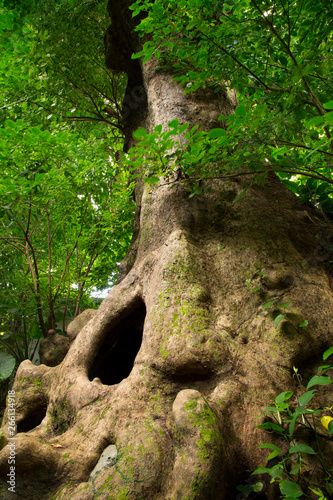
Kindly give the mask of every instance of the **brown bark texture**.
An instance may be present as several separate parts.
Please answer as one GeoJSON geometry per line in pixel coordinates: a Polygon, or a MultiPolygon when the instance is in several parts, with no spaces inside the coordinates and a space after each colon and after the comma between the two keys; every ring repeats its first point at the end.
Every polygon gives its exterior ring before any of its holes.
{"type": "MultiPolygon", "coordinates": [[[[305,385],[320,363],[322,352],[332,344],[333,284],[325,264],[330,258],[323,235],[318,239],[318,229],[311,214],[273,174],[268,176],[264,187],[253,185],[237,203],[232,202],[250,182],[243,179],[206,182],[211,191],[189,198],[189,187],[180,181],[170,185],[138,185],[136,194],[137,208],[133,238],[129,252],[121,267],[121,280],[77,334],[71,333],[71,346],[65,358],[58,366],[34,366],[28,359],[20,365],[15,381],[17,435],[15,443],[16,493],[8,492],[7,478],[10,455],[7,408],[3,422],[3,448],[0,454],[0,470],[3,488],[2,498],[76,500],[106,499],[219,500],[244,498],[236,490],[265,459],[268,450],[258,450],[259,443],[271,441],[281,445],[273,436],[255,428],[258,416],[279,392],[297,389],[292,366],[297,366],[305,385]],[[117,455],[95,476],[90,475],[103,452],[110,444],[115,446],[117,455]],[[284,320],[275,328],[274,321],[280,307],[289,302],[290,306],[284,320]],[[308,327],[297,326],[306,319],[308,327]],[[268,301],[275,302],[269,307],[263,308],[268,301]]],[[[128,148],[132,145],[132,132],[139,124],[151,131],[160,123],[165,129],[169,121],[176,118],[182,123],[198,124],[204,131],[217,126],[218,115],[232,113],[235,104],[228,95],[205,92],[186,95],[169,74],[156,70],[156,62],[150,61],[142,66],[129,58],[139,48],[127,3],[114,0],[109,3],[112,25],[106,36],[106,61],[110,70],[127,72],[129,76],[123,111],[128,148]]],[[[332,393],[327,387],[317,405],[330,406],[332,393]]],[[[262,498],[279,498],[267,481],[262,498]]]]}

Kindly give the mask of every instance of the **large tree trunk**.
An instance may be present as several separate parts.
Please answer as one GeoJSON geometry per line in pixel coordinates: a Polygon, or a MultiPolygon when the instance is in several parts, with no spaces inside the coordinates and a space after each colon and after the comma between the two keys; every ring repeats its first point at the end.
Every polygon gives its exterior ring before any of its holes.
{"type": "MultiPolygon", "coordinates": [[[[173,187],[140,185],[137,189],[137,210],[133,240],[127,257],[122,265],[122,280],[111,291],[94,316],[78,334],[63,362],[57,367],[33,366],[28,360],[21,364],[15,382],[18,433],[16,437],[16,498],[86,500],[90,499],[219,500],[237,498],[236,488],[267,454],[257,446],[268,437],[255,428],[256,418],[280,391],[296,389],[292,366],[298,366],[305,384],[331,341],[333,301],[331,283],[325,266],[326,250],[316,239],[317,228],[307,210],[272,174],[268,176],[264,187],[254,186],[236,203],[232,202],[249,182],[244,180],[213,181],[204,194],[190,198],[186,183],[175,182],[173,187]],[[91,480],[87,478],[108,445],[115,445],[118,456],[91,480]],[[276,328],[273,323],[280,307],[289,302],[290,306],[284,319],[276,328]],[[309,325],[303,329],[298,326],[305,318],[309,325]],[[269,308],[262,308],[268,301],[276,301],[269,308]]],[[[173,118],[207,129],[216,126],[217,116],[232,112],[233,103],[228,95],[202,94],[186,96],[168,74],[156,71],[154,61],[132,67],[128,56],[137,47],[126,2],[113,2],[109,5],[116,37],[110,32],[107,37],[107,63],[113,70],[126,70],[130,75],[126,102],[133,104],[124,108],[127,146],[131,146],[131,131],[141,123],[151,130],[160,122],[164,127],[173,118]],[[126,40],[122,61],[112,64],[116,52],[112,41],[126,40]],[[143,86],[148,97],[133,98],[133,90],[143,86]]],[[[9,446],[0,453],[0,470],[7,492],[9,446]]],[[[8,438],[8,415],[6,411],[3,430],[8,438]]],[[[3,498],[15,498],[5,491],[3,498]]]]}

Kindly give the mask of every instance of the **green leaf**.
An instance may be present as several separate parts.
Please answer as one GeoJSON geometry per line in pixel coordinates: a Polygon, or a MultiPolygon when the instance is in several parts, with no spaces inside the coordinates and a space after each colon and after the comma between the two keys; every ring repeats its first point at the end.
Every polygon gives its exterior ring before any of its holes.
{"type": "Polygon", "coordinates": [[[326,488],[330,496],[332,496],[333,492],[333,482],[331,481],[326,481],[326,488]]]}
{"type": "Polygon", "coordinates": [[[322,372],[328,369],[329,369],[333,368],[333,366],[331,365],[323,365],[318,367],[318,372],[322,372]]]}
{"type": "Polygon", "coordinates": [[[283,463],[280,462],[272,467],[271,468],[269,474],[270,474],[272,478],[280,480],[282,480],[283,470],[283,463]]]}
{"type": "Polygon", "coordinates": [[[228,135],[227,134],[226,130],[220,128],[217,128],[210,130],[208,134],[207,133],[207,137],[212,138],[216,138],[224,136],[228,135]]]}
{"type": "Polygon", "coordinates": [[[319,376],[315,375],[310,380],[307,386],[307,390],[308,389],[315,385],[327,385],[332,383],[332,380],[326,375],[319,376]]]}
{"type": "Polygon", "coordinates": [[[299,324],[299,327],[304,327],[308,326],[308,322],[309,321],[305,320],[303,322],[299,324]]]}
{"type": "Polygon", "coordinates": [[[180,127],[179,131],[179,135],[180,134],[184,133],[187,129],[189,125],[189,123],[185,123],[180,127]]]}
{"type": "Polygon", "coordinates": [[[276,328],[282,320],[283,320],[286,315],[287,314],[279,314],[274,320],[274,324],[276,328]]]}
{"type": "Polygon", "coordinates": [[[323,492],[319,489],[316,490],[310,487],[309,488],[310,490],[318,496],[321,498],[317,500],[325,500],[323,492]]]}
{"type": "Polygon", "coordinates": [[[175,119],[171,121],[168,124],[169,127],[171,128],[175,128],[179,127],[179,120],[177,119],[175,119]]]}
{"type": "Polygon", "coordinates": [[[139,127],[133,134],[133,138],[136,140],[140,140],[146,138],[148,134],[147,133],[146,129],[142,127],[139,127]]]}
{"type": "Polygon", "coordinates": [[[4,380],[10,377],[14,370],[16,362],[14,357],[12,355],[2,352],[0,352],[0,380],[4,380]]]}
{"type": "Polygon", "coordinates": [[[232,203],[235,203],[245,195],[248,189],[249,188],[245,188],[237,197],[233,199],[232,203]]]}
{"type": "Polygon", "coordinates": [[[256,483],[251,485],[247,485],[243,486],[244,485],[239,485],[237,486],[237,490],[243,493],[246,497],[250,495],[253,492],[258,492],[262,491],[263,487],[263,483],[259,482],[256,483]]]}
{"type": "Polygon", "coordinates": [[[271,443],[263,443],[257,448],[264,449],[271,449],[278,452],[279,453],[283,452],[282,451],[280,448],[275,445],[271,443]]]}
{"type": "Polygon", "coordinates": [[[330,123],[333,122],[333,111],[331,111],[329,112],[324,115],[324,119],[326,123],[330,123]]]}
{"type": "Polygon", "coordinates": [[[154,176],[149,176],[144,180],[149,184],[154,185],[158,183],[160,179],[158,178],[160,177],[154,176]]]}
{"type": "Polygon", "coordinates": [[[16,123],[12,120],[8,119],[7,121],[6,119],[6,127],[13,129],[17,128],[16,127],[16,123]]]}
{"type": "Polygon", "coordinates": [[[303,492],[299,486],[299,485],[294,482],[290,481],[282,481],[279,486],[280,486],[281,493],[289,497],[295,497],[297,498],[303,495],[303,492]]]}
{"type": "Polygon", "coordinates": [[[282,308],[280,309],[287,308],[290,306],[291,302],[289,302],[287,303],[278,307],[282,308]]]}
{"type": "Polygon", "coordinates": [[[197,27],[198,21],[197,19],[192,19],[186,27],[187,30],[190,30],[193,29],[196,25],[197,27]]]}
{"type": "Polygon", "coordinates": [[[277,299],[276,299],[272,301],[270,301],[268,302],[263,305],[263,310],[264,310],[269,307],[275,303],[277,299]]]}
{"type": "Polygon", "coordinates": [[[298,417],[301,415],[306,414],[313,414],[314,412],[315,411],[311,409],[307,409],[303,407],[299,406],[300,407],[296,407],[294,413],[295,416],[298,417]]]}
{"type": "Polygon", "coordinates": [[[34,135],[39,135],[37,136],[41,135],[41,133],[40,126],[33,126],[35,127],[30,127],[29,132],[34,135]]]}
{"type": "Polygon", "coordinates": [[[237,488],[237,490],[244,494],[247,497],[254,491],[253,486],[254,485],[238,485],[237,488]]]}
{"type": "Polygon", "coordinates": [[[316,454],[312,447],[305,445],[301,444],[299,445],[298,445],[290,447],[289,452],[290,453],[296,453],[300,452],[310,454],[316,454]]]}
{"type": "Polygon", "coordinates": [[[288,60],[285,56],[281,55],[279,58],[279,60],[283,66],[287,66],[288,62],[288,60]]]}
{"type": "Polygon", "coordinates": [[[333,347],[331,347],[325,351],[323,355],[323,360],[326,360],[332,353],[333,355],[333,347]]]}
{"type": "Polygon", "coordinates": [[[324,104],[323,105],[324,108],[327,109],[332,109],[333,111],[333,100],[332,100],[330,101],[329,101],[324,104]]]}
{"type": "Polygon", "coordinates": [[[259,481],[253,485],[253,491],[255,492],[259,492],[263,490],[263,486],[264,486],[262,482],[259,481]]]}
{"type": "Polygon", "coordinates": [[[333,434],[333,420],[331,420],[328,424],[328,433],[329,435],[333,434]]]}
{"type": "Polygon", "coordinates": [[[243,105],[238,106],[235,110],[235,114],[239,117],[244,117],[246,113],[246,106],[242,104],[243,105]]]}
{"type": "Polygon", "coordinates": [[[313,391],[309,391],[301,395],[298,399],[299,405],[302,406],[303,406],[309,402],[312,398],[316,392],[316,390],[311,390],[313,391]]]}
{"type": "Polygon", "coordinates": [[[268,461],[266,462],[268,462],[274,458],[275,458],[280,455],[280,452],[277,450],[273,450],[275,451],[272,451],[269,455],[266,460],[268,461]]]}
{"type": "Polygon", "coordinates": [[[132,60],[140,58],[145,54],[143,53],[145,52],[141,51],[137,53],[134,53],[131,55],[131,59],[134,59],[132,60]]]}
{"type": "Polygon", "coordinates": [[[282,427],[278,425],[273,422],[265,422],[262,424],[257,425],[259,426],[255,426],[258,428],[270,430],[282,433],[284,433],[285,429],[282,427]]]}
{"type": "Polygon", "coordinates": [[[269,473],[271,469],[269,468],[264,467],[260,467],[257,469],[253,472],[252,471],[252,475],[260,474],[269,473]]]}
{"type": "Polygon", "coordinates": [[[51,135],[52,134],[48,131],[46,130],[42,132],[40,136],[41,138],[42,139],[46,141],[48,141],[50,139],[51,135]]]}
{"type": "Polygon", "coordinates": [[[305,124],[306,127],[310,127],[312,125],[318,125],[324,122],[324,120],[322,116],[315,116],[308,120],[305,124]]]}
{"type": "Polygon", "coordinates": [[[285,391],[281,393],[275,398],[275,403],[278,405],[283,402],[289,399],[293,394],[293,392],[291,391],[285,391]]]}
{"type": "Polygon", "coordinates": [[[275,413],[279,412],[279,409],[276,407],[265,407],[265,410],[266,412],[275,413]]]}

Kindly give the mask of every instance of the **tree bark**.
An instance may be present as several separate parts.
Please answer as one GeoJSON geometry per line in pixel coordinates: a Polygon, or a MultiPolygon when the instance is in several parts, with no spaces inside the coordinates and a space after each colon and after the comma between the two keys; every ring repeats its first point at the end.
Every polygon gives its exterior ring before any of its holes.
{"type": "MultiPolygon", "coordinates": [[[[332,338],[332,281],[325,262],[330,258],[324,234],[318,239],[318,229],[310,212],[279,181],[275,175],[269,174],[264,186],[250,186],[250,181],[242,179],[205,183],[205,193],[189,198],[188,185],[175,181],[174,186],[138,184],[136,192],[137,209],[131,248],[121,267],[121,281],[112,289],[94,317],[78,334],[63,362],[58,367],[34,366],[28,360],[21,364],[15,380],[17,425],[16,458],[16,489],[20,498],[94,499],[220,500],[237,498],[236,486],[244,482],[267,454],[257,445],[274,438],[255,428],[258,417],[279,392],[298,389],[293,376],[293,365],[299,368],[305,387],[332,338]],[[93,478],[88,477],[108,445],[115,445],[118,457],[93,478]],[[134,365],[126,374],[127,358],[131,353],[135,358],[134,365]],[[276,328],[273,321],[282,310],[286,315],[276,328]],[[232,202],[248,185],[248,192],[236,203],[232,202]],[[111,354],[122,352],[121,362],[111,354]],[[309,326],[298,327],[306,319],[309,326]],[[139,353],[132,353],[135,344],[139,353]]],[[[233,112],[234,102],[227,93],[216,94],[207,92],[185,95],[169,74],[156,70],[156,60],[141,66],[129,56],[139,48],[127,2],[109,2],[112,25],[106,37],[106,61],[111,70],[128,72],[129,82],[123,108],[126,148],[132,146],[132,132],[140,124],[151,130],[160,123],[165,129],[172,118],[207,130],[217,126],[217,117],[233,112]],[[119,55],[119,40],[125,49],[119,55]]],[[[0,455],[0,471],[5,485],[10,448],[6,445],[0,455]]],[[[326,388],[320,404],[331,406],[330,389],[326,388]]],[[[7,410],[2,427],[8,440],[8,414],[7,410]]],[[[268,485],[265,498],[278,498],[268,485]]]]}

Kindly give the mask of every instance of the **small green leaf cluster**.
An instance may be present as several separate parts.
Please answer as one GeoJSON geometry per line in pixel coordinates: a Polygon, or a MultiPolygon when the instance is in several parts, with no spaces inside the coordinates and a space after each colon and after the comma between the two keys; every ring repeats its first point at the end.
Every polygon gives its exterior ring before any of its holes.
{"type": "MultiPolygon", "coordinates": [[[[134,137],[137,141],[136,145],[130,150],[128,155],[125,159],[128,163],[130,169],[141,171],[146,181],[155,185],[161,178],[168,179],[170,183],[175,182],[174,173],[181,171],[181,179],[192,184],[192,195],[201,194],[202,190],[200,184],[201,180],[237,175],[240,171],[240,166],[237,161],[230,163],[225,162],[232,152],[235,145],[238,141],[238,135],[232,135],[232,129],[215,128],[207,132],[198,129],[198,124],[190,129],[188,123],[181,124],[175,119],[168,123],[169,130],[162,131],[162,125],[156,126],[153,133],[149,134],[142,126],[134,133],[134,137]]],[[[257,172],[259,174],[266,174],[267,166],[257,172]]],[[[228,119],[231,124],[236,118],[232,114],[228,119]]],[[[252,173],[256,173],[257,166],[253,165],[252,173]]],[[[226,118],[222,115],[221,119],[226,118]]]]}
{"type": "MultiPolygon", "coordinates": [[[[129,150],[128,160],[131,169],[139,167],[142,174],[142,162],[144,162],[144,174],[146,182],[152,184],[156,184],[162,176],[165,177],[172,174],[179,166],[183,152],[181,145],[181,135],[188,129],[188,124],[179,125],[179,120],[172,120],[168,125],[170,130],[166,131],[162,131],[162,125],[156,126],[154,132],[150,134],[143,128],[141,127],[134,132],[133,137],[138,141],[135,147],[129,150]]],[[[193,134],[197,127],[191,130],[193,134]]]]}
{"type": "MultiPolygon", "coordinates": [[[[323,386],[333,383],[328,372],[333,369],[333,365],[328,364],[319,367],[318,371],[319,375],[312,376],[307,385],[306,391],[295,400],[293,391],[284,391],[275,398],[274,406],[266,407],[265,413],[259,417],[265,417],[265,421],[257,427],[268,432],[272,432],[286,443],[288,448],[287,452],[282,450],[279,446],[271,443],[264,443],[258,448],[271,450],[266,460],[267,466],[256,469],[252,474],[270,474],[272,482],[278,482],[282,499],[295,500],[303,495],[307,496],[310,490],[322,500],[330,498],[333,493],[333,469],[328,467],[325,451],[329,436],[333,435],[333,418],[325,416],[322,420],[323,426],[325,417],[329,422],[325,427],[329,430],[323,434],[318,428],[319,416],[332,410],[331,408],[319,409],[308,408],[308,404],[317,393],[317,389],[310,389],[315,386],[323,386]],[[323,484],[319,486],[312,477],[307,475],[309,468],[307,457],[311,455],[322,472],[323,484]],[[298,431],[304,429],[309,433],[313,446],[299,442],[302,439],[298,431]],[[270,465],[271,460],[274,464],[270,465]]],[[[333,354],[332,346],[323,355],[324,361],[333,354]]],[[[301,379],[298,370],[294,368],[295,376],[299,384],[301,379]]]]}
{"type": "MultiPolygon", "coordinates": [[[[288,308],[290,307],[291,301],[281,305],[278,305],[279,298],[275,298],[267,302],[262,306],[263,310],[267,309],[274,305],[276,308],[274,320],[274,325],[277,329],[282,320],[288,320],[290,324],[295,331],[298,331],[298,328],[304,328],[308,326],[308,321],[306,320],[301,321],[299,324],[294,324],[291,320],[291,316],[288,312],[288,308]],[[287,313],[282,311],[287,310],[287,313]]],[[[260,287],[255,287],[252,291],[260,290],[260,287]]]]}
{"type": "MultiPolygon", "coordinates": [[[[152,134],[148,134],[145,129],[140,128],[134,133],[134,137],[137,141],[136,146],[129,151],[129,168],[142,169],[147,182],[154,184],[162,177],[166,178],[177,170],[181,169],[183,182],[192,184],[192,195],[202,193],[201,181],[205,179],[230,178],[242,175],[251,176],[256,183],[263,184],[268,172],[273,171],[278,174],[284,183],[305,201],[309,200],[310,193],[314,202],[319,203],[329,213],[333,205],[330,170],[323,166],[311,172],[306,169],[300,170],[300,165],[283,165],[271,158],[268,162],[266,151],[259,148],[248,148],[248,144],[244,137],[249,128],[258,125],[254,115],[261,113],[266,114],[266,110],[260,110],[258,106],[253,113],[245,111],[245,106],[240,104],[229,117],[221,115],[221,128],[214,128],[208,132],[199,130],[197,125],[188,131],[188,124],[179,124],[177,119],[169,123],[170,130],[162,132],[162,126],[157,126],[152,134]],[[288,180],[291,175],[295,176],[293,181],[288,180]],[[307,180],[300,180],[303,175],[307,180]]],[[[245,189],[235,201],[245,194],[245,189]]]]}

